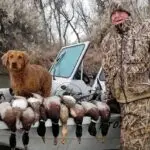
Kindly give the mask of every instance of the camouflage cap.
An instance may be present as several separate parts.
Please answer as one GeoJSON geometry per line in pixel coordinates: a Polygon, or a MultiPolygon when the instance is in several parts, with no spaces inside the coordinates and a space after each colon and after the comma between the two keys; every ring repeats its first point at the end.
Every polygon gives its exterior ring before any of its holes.
{"type": "Polygon", "coordinates": [[[130,16],[132,11],[131,8],[131,2],[128,0],[111,0],[110,5],[110,17],[114,11],[118,10],[127,12],[130,16]]]}

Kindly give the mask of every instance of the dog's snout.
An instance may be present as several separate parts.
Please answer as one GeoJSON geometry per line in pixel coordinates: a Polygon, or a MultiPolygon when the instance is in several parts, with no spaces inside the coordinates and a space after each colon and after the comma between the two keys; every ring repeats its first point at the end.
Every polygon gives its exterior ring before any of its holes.
{"type": "Polygon", "coordinates": [[[17,67],[17,63],[16,62],[12,62],[12,67],[15,68],[17,67]]]}

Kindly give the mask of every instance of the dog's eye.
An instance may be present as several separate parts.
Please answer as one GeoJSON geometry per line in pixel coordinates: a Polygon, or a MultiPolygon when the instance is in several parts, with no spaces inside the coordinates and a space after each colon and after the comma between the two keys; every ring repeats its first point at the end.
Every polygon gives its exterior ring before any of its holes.
{"type": "Polygon", "coordinates": [[[10,55],[10,58],[13,58],[13,55],[10,55]]]}
{"type": "Polygon", "coordinates": [[[22,59],[22,56],[18,56],[19,59],[22,59]]]}

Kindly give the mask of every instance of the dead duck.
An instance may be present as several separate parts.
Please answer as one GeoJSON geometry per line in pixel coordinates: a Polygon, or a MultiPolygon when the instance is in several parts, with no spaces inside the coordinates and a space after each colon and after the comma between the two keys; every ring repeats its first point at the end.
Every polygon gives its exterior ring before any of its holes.
{"type": "Polygon", "coordinates": [[[31,107],[27,107],[22,113],[20,120],[21,120],[23,129],[24,131],[22,138],[23,146],[24,144],[24,149],[27,150],[27,147],[29,143],[29,132],[32,125],[35,121],[35,114],[32,108],[31,107]]]}
{"type": "Polygon", "coordinates": [[[16,122],[17,120],[16,127],[18,129],[20,129],[22,126],[20,119],[21,116],[23,111],[26,110],[27,106],[28,108],[28,103],[26,98],[22,96],[14,96],[12,102],[11,103],[12,109],[13,107],[16,112],[17,115],[16,118],[17,116],[16,120],[17,118],[16,122]]]}
{"type": "Polygon", "coordinates": [[[45,144],[45,135],[46,131],[45,122],[47,118],[46,115],[45,109],[43,105],[43,97],[41,95],[34,93],[32,93],[33,96],[29,98],[28,98],[27,102],[28,101],[30,107],[34,110],[35,116],[35,118],[34,123],[38,121],[39,121],[39,126],[38,124],[37,131],[38,134],[42,139],[45,144]]]}
{"type": "Polygon", "coordinates": [[[65,104],[68,108],[74,107],[76,103],[76,100],[73,96],[69,95],[64,95],[60,96],[61,98],[61,102],[65,104]]]}
{"type": "Polygon", "coordinates": [[[17,131],[16,126],[16,111],[13,111],[15,110],[11,107],[10,103],[6,102],[4,102],[0,104],[0,117],[3,122],[7,125],[11,132],[9,139],[9,143],[11,150],[15,150],[16,144],[16,129],[17,131]]]}
{"type": "Polygon", "coordinates": [[[43,105],[43,103],[40,107],[40,115],[39,124],[37,128],[37,132],[38,134],[42,139],[45,144],[45,138],[46,128],[45,123],[47,119],[46,111],[43,105]]]}
{"type": "Polygon", "coordinates": [[[100,127],[102,136],[102,140],[104,143],[104,140],[108,132],[109,128],[110,114],[111,114],[110,109],[110,107],[104,102],[102,102],[94,100],[93,102],[97,107],[99,111],[99,116],[100,114],[101,120],[100,127]]]}
{"type": "Polygon", "coordinates": [[[47,118],[51,119],[52,125],[52,131],[54,138],[54,145],[57,145],[57,138],[59,134],[59,124],[60,112],[61,98],[58,96],[52,96],[50,97],[44,98],[44,100],[43,104],[45,108],[47,116],[47,118]]]}
{"type": "Polygon", "coordinates": [[[62,105],[61,103],[60,119],[60,120],[62,124],[62,141],[61,139],[62,144],[65,144],[65,140],[68,133],[67,122],[67,121],[69,117],[69,112],[70,108],[73,115],[74,114],[75,116],[73,109],[71,109],[71,108],[75,106],[76,102],[76,100],[73,96],[69,95],[62,95],[61,97],[60,95],[62,105]]]}
{"type": "Polygon", "coordinates": [[[62,138],[61,143],[64,144],[65,144],[66,139],[68,132],[67,123],[69,116],[69,110],[66,105],[62,104],[61,103],[60,112],[60,119],[62,126],[62,138]]]}
{"type": "Polygon", "coordinates": [[[34,93],[32,93],[32,97],[30,97],[27,99],[27,103],[28,102],[30,107],[34,110],[35,116],[35,122],[38,121],[39,121],[40,115],[40,106],[42,105],[43,101],[43,97],[41,95],[34,93]]]}
{"type": "Polygon", "coordinates": [[[81,104],[83,107],[85,111],[85,115],[91,117],[91,123],[89,124],[88,131],[91,136],[96,136],[97,135],[96,124],[99,118],[99,110],[98,109],[93,103],[85,101],[82,101],[81,104]]]}
{"type": "Polygon", "coordinates": [[[35,120],[35,114],[31,107],[28,107],[28,103],[26,98],[21,96],[14,96],[15,99],[12,102],[12,107],[13,107],[17,114],[17,129],[23,128],[24,133],[23,133],[22,137],[22,141],[24,146],[24,149],[26,150],[29,143],[29,131],[31,127],[35,120]]]}
{"type": "Polygon", "coordinates": [[[83,119],[85,115],[85,110],[81,104],[75,104],[75,106],[71,108],[70,109],[70,113],[72,117],[73,117],[76,124],[76,136],[80,145],[81,142],[82,132],[82,125],[83,119]]]}

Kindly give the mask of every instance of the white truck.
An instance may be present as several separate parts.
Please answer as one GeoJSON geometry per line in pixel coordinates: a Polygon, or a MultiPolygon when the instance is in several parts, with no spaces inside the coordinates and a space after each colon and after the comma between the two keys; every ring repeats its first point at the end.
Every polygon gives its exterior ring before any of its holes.
{"type": "Polygon", "coordinates": [[[99,88],[101,96],[102,100],[103,99],[105,91],[105,78],[103,70],[101,67],[95,78],[95,79],[88,77],[84,71],[84,64],[83,62],[86,51],[87,52],[90,42],[88,41],[86,42],[80,43],[69,46],[63,47],[58,54],[50,70],[50,72],[53,76],[52,90],[52,94],[57,94],[57,92],[61,92],[61,86],[65,86],[68,88],[69,88],[78,93],[80,93],[83,95],[89,95],[95,92],[96,89],[99,88]]]}
{"type": "MultiPolygon", "coordinates": [[[[83,64],[85,54],[89,47],[90,42],[88,41],[64,47],[60,50],[52,66],[49,71],[53,75],[52,90],[53,95],[61,94],[64,90],[68,89],[79,94],[88,98],[92,97],[94,93],[98,91],[97,95],[100,101],[104,99],[105,93],[105,78],[103,70],[100,66],[100,68],[95,79],[91,79],[85,74],[84,69],[84,62],[83,64]]],[[[97,150],[110,149],[115,149],[119,148],[120,138],[120,114],[111,113],[111,115],[109,131],[105,143],[98,141],[89,135],[87,129],[90,122],[90,118],[85,116],[83,123],[83,134],[82,141],[80,145],[76,144],[78,143],[75,137],[75,124],[72,118],[69,118],[68,123],[69,129],[69,133],[68,137],[67,146],[64,146],[60,144],[54,147],[52,145],[52,149],[59,149],[63,150],[67,149],[80,150],[85,150],[83,149],[89,150],[93,149],[97,150]]],[[[53,145],[52,141],[46,142],[45,146],[41,145],[40,139],[36,133],[36,127],[39,125],[36,123],[31,130],[31,135],[30,150],[39,150],[43,149],[48,150],[51,144],[53,145]]],[[[5,137],[8,137],[8,131],[3,129],[7,129],[6,125],[2,122],[0,122],[0,136],[1,142],[8,143],[8,139],[5,137]]],[[[11,96],[8,88],[0,89],[0,93],[4,93],[4,96],[8,98],[5,99],[9,99],[11,96]]],[[[45,123],[47,127],[51,127],[51,123],[49,120],[45,123]]],[[[51,134],[47,133],[46,139],[53,138],[51,134]]],[[[99,130],[100,119],[97,125],[97,130],[99,130]]],[[[18,140],[20,140],[19,137],[18,136],[18,140]]],[[[22,144],[20,141],[20,145],[22,144]]],[[[3,97],[0,98],[3,99],[3,97]]]]}

